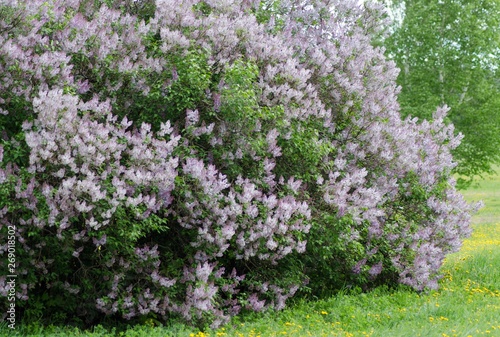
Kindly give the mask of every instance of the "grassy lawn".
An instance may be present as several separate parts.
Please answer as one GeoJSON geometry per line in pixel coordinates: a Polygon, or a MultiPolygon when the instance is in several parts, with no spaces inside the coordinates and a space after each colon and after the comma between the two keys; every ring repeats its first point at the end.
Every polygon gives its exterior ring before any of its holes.
{"type": "MultiPolygon", "coordinates": [[[[369,293],[344,293],[327,300],[311,302],[301,302],[286,310],[276,313],[257,314],[236,318],[227,326],[218,330],[201,332],[181,325],[166,327],[137,326],[121,333],[114,333],[98,327],[92,331],[84,332],[70,329],[33,327],[28,329],[20,327],[17,335],[46,336],[124,336],[135,337],[150,336],[154,337],[167,336],[206,337],[231,336],[259,337],[274,336],[374,336],[387,337],[416,336],[435,337],[500,336],[500,176],[492,176],[463,193],[469,201],[483,200],[486,206],[473,218],[474,232],[471,238],[466,240],[461,251],[448,257],[443,267],[443,276],[439,290],[418,294],[405,287],[395,289],[378,289],[369,293]]],[[[0,327],[0,335],[10,333],[5,327],[0,327]]]]}

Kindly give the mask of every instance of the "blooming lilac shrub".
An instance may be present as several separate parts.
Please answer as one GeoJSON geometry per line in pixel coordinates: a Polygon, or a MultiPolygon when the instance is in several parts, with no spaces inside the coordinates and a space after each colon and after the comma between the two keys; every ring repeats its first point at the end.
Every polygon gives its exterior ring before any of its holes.
{"type": "MultiPolygon", "coordinates": [[[[376,34],[381,11],[373,5],[347,1],[279,1],[141,1],[23,1],[0,2],[0,100],[2,143],[0,150],[0,237],[6,238],[8,228],[16,228],[17,303],[28,318],[45,313],[66,320],[76,316],[92,324],[101,314],[128,319],[140,317],[181,318],[193,324],[218,326],[243,310],[281,309],[299,289],[321,293],[351,282],[361,285],[401,282],[419,290],[437,287],[438,271],[446,253],[456,251],[469,231],[470,207],[456,191],[450,173],[454,165],[449,151],[460,143],[451,126],[444,123],[446,108],[438,109],[432,123],[400,118],[397,104],[396,69],[370,41],[376,34]]],[[[6,277],[0,277],[0,292],[5,306],[9,288],[6,277]]],[[[1,240],[0,256],[7,256],[6,240],[1,240]]],[[[7,260],[1,259],[0,268],[7,269],[7,260]]]]}

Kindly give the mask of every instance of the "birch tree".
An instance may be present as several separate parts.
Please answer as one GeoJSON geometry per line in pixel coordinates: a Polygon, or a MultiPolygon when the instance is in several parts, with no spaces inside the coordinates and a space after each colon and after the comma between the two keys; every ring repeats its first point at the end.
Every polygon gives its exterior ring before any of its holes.
{"type": "Polygon", "coordinates": [[[464,136],[462,143],[454,152],[454,157],[458,164],[455,172],[463,176],[459,181],[463,188],[476,177],[484,173],[491,173],[495,164],[500,160],[498,149],[500,144],[500,89],[498,77],[498,71],[500,51],[500,2],[492,0],[465,1],[461,0],[408,0],[389,3],[396,21],[393,35],[385,41],[388,55],[394,59],[401,70],[397,82],[403,88],[398,98],[403,116],[411,115],[428,120],[436,107],[446,105],[450,107],[449,122],[454,124],[457,132],[461,132],[464,136]]]}

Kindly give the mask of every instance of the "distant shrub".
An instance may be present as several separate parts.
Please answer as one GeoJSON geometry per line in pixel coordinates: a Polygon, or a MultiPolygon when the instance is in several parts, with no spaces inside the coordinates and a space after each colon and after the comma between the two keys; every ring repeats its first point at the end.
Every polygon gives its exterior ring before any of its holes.
{"type": "MultiPolygon", "coordinates": [[[[0,130],[3,138],[0,150],[0,255],[6,257],[8,228],[15,226],[16,247],[17,303],[28,320],[44,316],[59,321],[100,322],[102,312],[108,317],[169,319],[177,316],[193,324],[217,326],[242,310],[280,309],[300,289],[317,294],[351,284],[363,286],[401,282],[420,290],[437,287],[438,271],[445,255],[460,248],[461,239],[469,234],[470,207],[455,190],[450,172],[454,165],[449,151],[460,143],[444,120],[446,109],[438,109],[433,122],[402,121],[398,113],[396,78],[397,70],[370,41],[378,32],[379,9],[370,4],[360,5],[346,1],[311,1],[308,7],[297,1],[266,2],[248,1],[136,1],[37,0],[28,2],[2,1],[0,27],[0,130]]],[[[9,290],[5,275],[0,281],[3,307],[9,290]]],[[[7,270],[7,259],[1,259],[0,269],[7,270]]]]}

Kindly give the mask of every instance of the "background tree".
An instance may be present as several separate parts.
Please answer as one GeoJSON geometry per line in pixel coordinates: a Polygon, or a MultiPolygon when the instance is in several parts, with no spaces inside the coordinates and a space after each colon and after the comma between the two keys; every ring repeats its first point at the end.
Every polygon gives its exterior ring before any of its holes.
{"type": "Polygon", "coordinates": [[[464,136],[461,145],[453,151],[454,157],[458,163],[455,172],[463,176],[459,181],[462,187],[467,186],[476,176],[492,172],[492,165],[500,161],[500,82],[498,76],[500,61],[500,2],[493,0],[476,0],[472,1],[452,0],[404,0],[390,3],[393,12],[400,21],[393,26],[394,32],[385,42],[388,56],[395,60],[401,70],[397,82],[403,88],[398,98],[403,116],[410,115],[425,119],[429,119],[436,106],[448,105],[451,109],[448,115],[449,122],[454,124],[457,132],[461,132],[464,136]]]}

